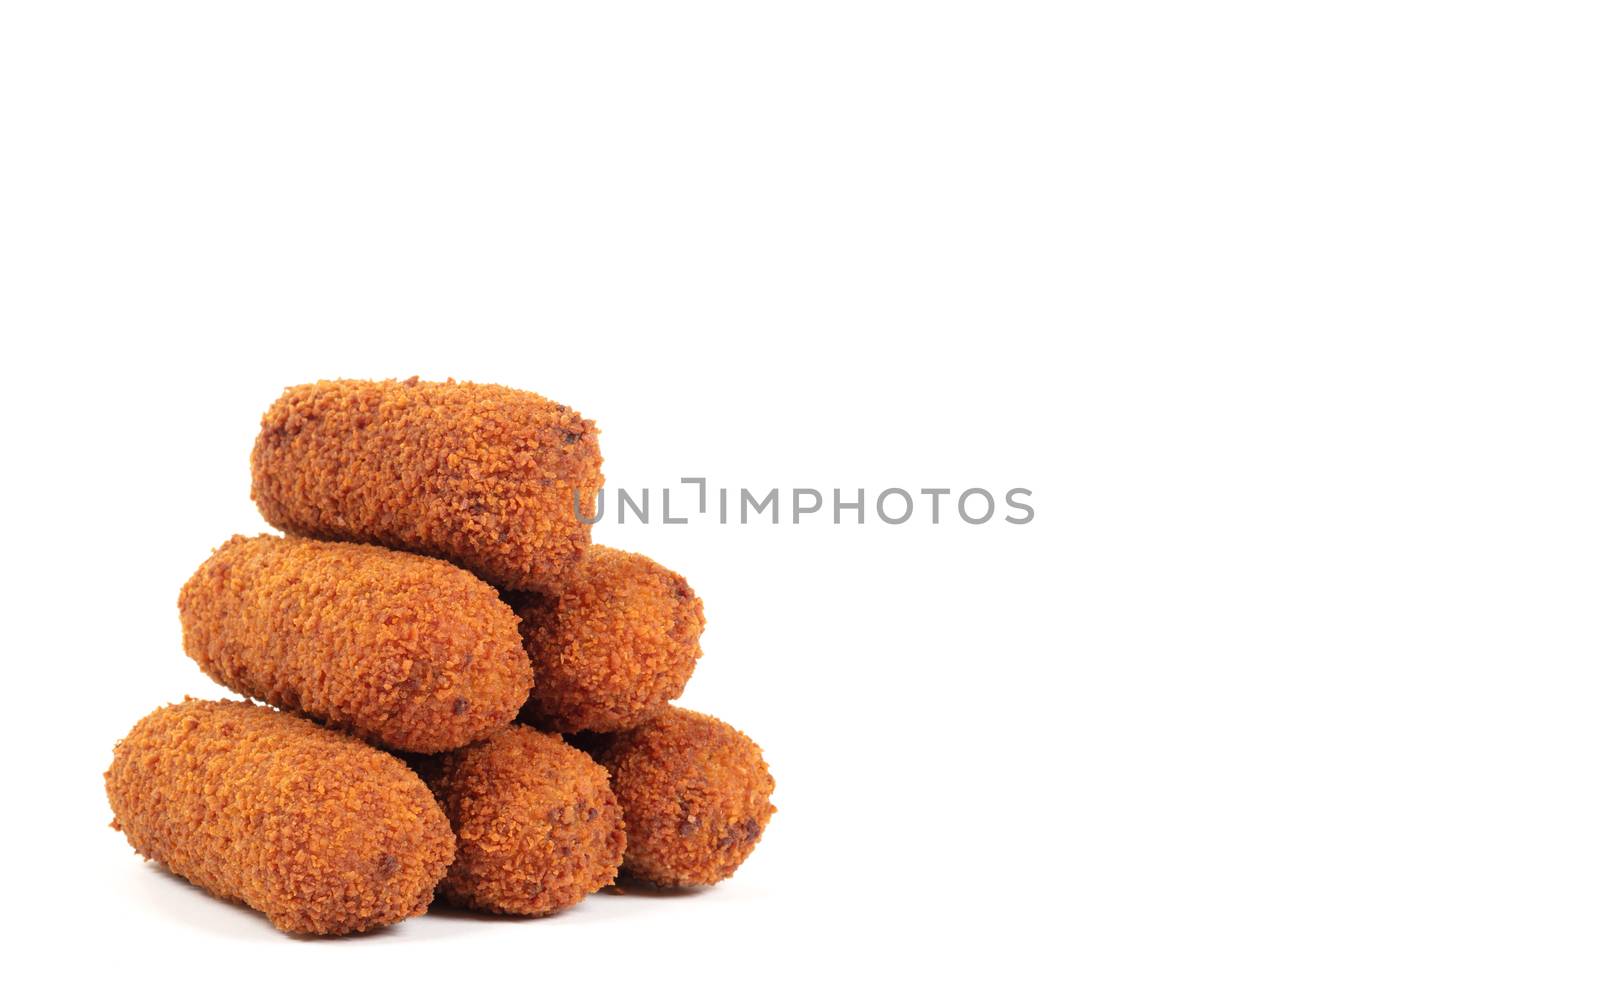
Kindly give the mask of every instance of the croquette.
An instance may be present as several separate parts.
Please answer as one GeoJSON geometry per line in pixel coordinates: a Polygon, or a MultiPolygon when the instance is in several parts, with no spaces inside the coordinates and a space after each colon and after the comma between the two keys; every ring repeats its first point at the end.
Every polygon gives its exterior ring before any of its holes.
{"type": "Polygon", "coordinates": [[[240,693],[308,716],[395,750],[427,753],[449,750],[484,737],[512,721],[527,698],[534,675],[519,636],[517,618],[493,587],[443,560],[366,545],[269,536],[235,537],[215,551],[182,588],[179,599],[185,650],[212,679],[240,693]]]}
{"type": "Polygon", "coordinates": [[[716,883],[730,876],[753,851],[775,809],[770,800],[775,785],[758,746],[744,734],[716,718],[673,706],[647,723],[622,734],[585,738],[610,773],[613,789],[622,808],[627,835],[624,872],[643,881],[667,887],[716,883]]]}
{"type": "Polygon", "coordinates": [[[540,916],[566,908],[614,881],[623,858],[624,836],[621,811],[604,769],[586,755],[556,737],[519,724],[502,731],[483,742],[421,762],[418,769],[428,781],[455,830],[460,849],[439,890],[444,899],[464,907],[495,913],[540,916]]]}
{"type": "Polygon", "coordinates": [[[378,544],[450,560],[503,589],[550,589],[574,567],[588,542],[596,495],[603,482],[597,427],[572,409],[529,392],[487,384],[421,382],[414,377],[405,381],[335,380],[291,387],[265,412],[252,455],[252,496],[267,522],[288,533],[313,538],[378,544]]]}
{"type": "Polygon", "coordinates": [[[520,617],[523,640],[540,678],[521,719],[545,730],[613,732],[636,726],[660,712],[683,691],[701,653],[700,638],[705,622],[702,603],[682,576],[641,555],[594,544],[585,553],[571,574],[554,593],[512,595],[509,599],[520,617]]]}
{"type": "Polygon", "coordinates": [[[448,821],[423,781],[394,756],[294,715],[246,702],[189,699],[149,713],[117,745],[105,780],[114,822],[137,852],[222,899],[240,902],[262,913],[281,931],[336,936],[386,925],[425,912],[454,855],[455,843],[448,821]]]}

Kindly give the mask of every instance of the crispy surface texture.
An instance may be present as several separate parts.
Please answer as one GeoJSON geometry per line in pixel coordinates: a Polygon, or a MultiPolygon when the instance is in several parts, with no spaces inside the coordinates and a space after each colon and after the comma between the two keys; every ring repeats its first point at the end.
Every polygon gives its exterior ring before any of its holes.
{"type": "Polygon", "coordinates": [[[613,787],[623,812],[628,837],[624,868],[631,876],[662,886],[713,884],[730,876],[753,851],[775,809],[770,800],[775,785],[757,744],[745,735],[717,718],[672,706],[648,722],[624,734],[584,738],[610,773],[613,787]]]}
{"type": "Polygon", "coordinates": [[[247,702],[187,700],[148,714],[117,746],[105,781],[114,821],[136,851],[220,898],[248,904],[285,932],[336,936],[382,926],[425,912],[456,848],[447,820],[422,780],[394,756],[301,718],[247,702]]]}
{"type": "Polygon", "coordinates": [[[568,733],[585,730],[604,732],[626,730],[658,714],[684,690],[701,652],[699,640],[705,624],[703,605],[682,576],[641,555],[594,544],[557,591],[549,595],[523,594],[509,597],[522,622],[522,635],[540,681],[523,711],[522,719],[546,730],[568,733]]]}
{"type": "Polygon", "coordinates": [[[457,833],[459,852],[439,890],[447,901],[469,908],[496,913],[535,916],[551,914],[612,883],[622,862],[624,843],[622,815],[604,769],[582,752],[565,744],[560,738],[518,724],[478,744],[423,761],[418,767],[433,789],[457,833]]]}
{"type": "Polygon", "coordinates": [[[520,641],[517,618],[492,587],[444,561],[367,545],[262,536],[236,537],[217,549],[184,586],[178,598],[186,651],[212,679],[241,693],[301,713],[395,750],[423,752],[447,751],[486,736],[515,719],[533,681],[532,670],[520,641]]]}
{"type": "Polygon", "coordinates": [[[371,543],[448,559],[504,589],[550,589],[571,570],[589,541],[589,527],[574,514],[573,490],[579,491],[584,518],[594,518],[595,494],[603,483],[597,427],[573,410],[532,393],[489,384],[422,382],[414,377],[404,381],[335,380],[291,387],[266,411],[252,455],[252,495],[266,521],[288,533],[313,538],[371,543]]]}

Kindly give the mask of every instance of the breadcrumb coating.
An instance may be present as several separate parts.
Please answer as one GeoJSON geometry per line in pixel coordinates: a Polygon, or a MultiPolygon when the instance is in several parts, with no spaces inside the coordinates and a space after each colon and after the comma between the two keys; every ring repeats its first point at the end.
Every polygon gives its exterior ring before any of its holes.
{"type": "Polygon", "coordinates": [[[629,729],[658,714],[684,690],[701,652],[699,640],[706,621],[702,603],[682,576],[641,555],[594,544],[555,593],[512,595],[509,599],[521,618],[523,639],[540,679],[521,718],[543,729],[567,733],[585,730],[607,732],[629,729]]]}
{"type": "Polygon", "coordinates": [[[759,748],[748,736],[714,717],[671,706],[665,712],[632,731],[598,739],[586,738],[610,773],[613,789],[622,807],[628,837],[624,868],[629,875],[662,886],[681,886],[716,883],[732,875],[754,849],[775,809],[770,800],[775,785],[759,748]]]}
{"type": "Polygon", "coordinates": [[[534,677],[518,633],[518,620],[493,587],[441,560],[359,544],[264,536],[235,537],[216,550],[184,586],[178,599],[186,651],[212,679],[240,693],[311,717],[396,750],[439,753],[484,737],[515,719],[534,677]]]}
{"type": "Polygon", "coordinates": [[[589,526],[574,514],[574,489],[579,492],[584,518],[593,519],[595,495],[603,483],[597,426],[571,409],[533,393],[488,384],[423,382],[414,377],[404,381],[335,380],[291,387],[266,411],[252,455],[252,495],[266,521],[285,532],[306,537],[378,544],[451,560],[504,589],[550,589],[571,570],[589,541],[589,526]]]}
{"type": "Polygon", "coordinates": [[[436,794],[458,837],[459,853],[439,889],[446,900],[461,906],[495,913],[541,916],[566,908],[614,881],[623,858],[624,834],[621,812],[604,769],[582,752],[565,744],[559,737],[518,725],[497,733],[485,741],[420,763],[419,769],[436,794]]]}
{"type": "Polygon", "coordinates": [[[385,925],[425,912],[456,848],[448,822],[423,781],[395,757],[301,718],[247,702],[186,700],[146,715],[117,746],[105,780],[114,822],[136,851],[220,898],[241,902],[264,914],[280,931],[339,936],[385,925]]]}

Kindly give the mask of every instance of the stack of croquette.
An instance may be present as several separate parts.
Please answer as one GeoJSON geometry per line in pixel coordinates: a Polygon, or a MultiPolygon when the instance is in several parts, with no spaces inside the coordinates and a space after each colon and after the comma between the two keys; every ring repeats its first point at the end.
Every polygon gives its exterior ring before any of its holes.
{"type": "Polygon", "coordinates": [[[251,459],[253,497],[267,521],[287,535],[232,538],[216,550],[180,591],[184,649],[210,678],[257,702],[186,699],[150,713],[117,746],[105,781],[115,821],[136,851],[219,897],[245,903],[286,932],[333,935],[380,927],[426,911],[436,894],[457,906],[497,913],[547,916],[614,882],[620,871],[662,887],[724,880],[749,856],[772,813],[773,781],[754,741],[717,719],[673,706],[700,657],[703,606],[683,577],[645,557],[590,544],[588,523],[602,480],[596,426],[573,410],[527,392],[489,385],[332,380],[288,389],[265,415],[251,459]]]}

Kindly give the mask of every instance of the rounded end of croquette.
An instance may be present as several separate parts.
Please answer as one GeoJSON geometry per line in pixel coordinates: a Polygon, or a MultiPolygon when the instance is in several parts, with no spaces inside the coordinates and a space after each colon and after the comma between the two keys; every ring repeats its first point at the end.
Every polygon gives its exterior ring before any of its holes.
{"type": "Polygon", "coordinates": [[[222,899],[241,902],[262,913],[281,931],[311,935],[342,935],[384,926],[425,912],[455,853],[455,841],[446,818],[420,778],[394,756],[299,717],[247,702],[187,699],[149,714],[117,745],[104,780],[117,827],[137,852],[222,899]]]}
{"type": "Polygon", "coordinates": [[[716,883],[732,875],[754,849],[775,809],[770,800],[775,785],[758,745],[740,731],[711,716],[673,707],[645,724],[597,743],[598,761],[610,771],[613,789],[622,808],[628,837],[624,869],[631,876],[656,885],[671,887],[716,883]]]}
{"type": "Polygon", "coordinates": [[[684,690],[701,652],[700,639],[705,623],[703,605],[683,577],[645,556],[594,544],[555,592],[511,595],[510,600],[521,619],[522,635],[538,679],[521,719],[543,729],[565,733],[581,731],[613,732],[631,728],[658,714],[684,690]]]}
{"type": "Polygon", "coordinates": [[[282,531],[311,538],[371,543],[448,559],[504,589],[550,589],[568,574],[588,545],[597,494],[603,482],[597,426],[573,409],[533,393],[491,384],[411,379],[403,380],[334,380],[289,387],[266,412],[251,456],[252,496],[265,520],[282,531]]]}
{"type": "Polygon", "coordinates": [[[462,907],[502,914],[544,916],[568,907],[615,880],[623,857],[625,839],[621,811],[603,767],[556,736],[518,725],[505,729],[485,741],[423,761],[420,768],[457,833],[458,853],[439,890],[444,899],[462,907]]]}

